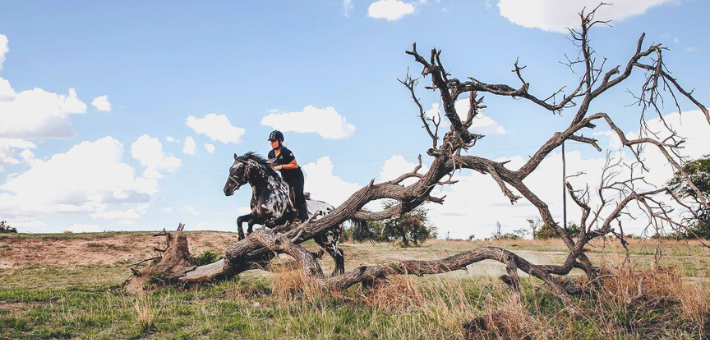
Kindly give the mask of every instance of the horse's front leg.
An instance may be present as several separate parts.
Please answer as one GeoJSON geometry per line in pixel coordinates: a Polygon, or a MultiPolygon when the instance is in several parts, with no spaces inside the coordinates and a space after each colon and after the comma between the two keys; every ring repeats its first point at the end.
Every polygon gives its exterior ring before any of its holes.
{"type": "Polygon", "coordinates": [[[245,237],[242,226],[243,221],[248,223],[248,232],[251,233],[253,223],[252,222],[253,218],[253,214],[248,214],[246,215],[240,216],[237,218],[237,222],[239,238],[237,239],[241,240],[245,238],[245,237]]]}

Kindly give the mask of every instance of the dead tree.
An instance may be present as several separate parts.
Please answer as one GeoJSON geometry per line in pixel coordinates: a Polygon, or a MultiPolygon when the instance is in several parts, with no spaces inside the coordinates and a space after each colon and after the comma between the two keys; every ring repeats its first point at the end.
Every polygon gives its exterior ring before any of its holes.
{"type": "MultiPolygon", "coordinates": [[[[541,97],[531,92],[532,87],[523,76],[524,67],[515,62],[513,71],[521,82],[518,87],[502,84],[487,83],[471,77],[466,80],[455,78],[446,70],[441,60],[441,51],[433,48],[427,56],[420,54],[415,43],[407,53],[422,68],[421,75],[432,82],[426,88],[437,92],[443,104],[444,117],[450,126],[440,137],[441,117],[428,118],[416,92],[418,80],[408,76],[400,82],[408,89],[432,145],[425,153],[431,157],[427,173],[417,172],[422,166],[421,155],[416,169],[393,180],[381,183],[371,182],[356,192],[329,215],[291,228],[278,233],[272,230],[260,230],[227,248],[224,260],[209,265],[181,271],[173,280],[182,283],[213,281],[232,276],[253,268],[263,268],[276,253],[286,253],[294,258],[314,284],[329,290],[342,290],[358,283],[368,284],[391,275],[405,274],[426,275],[462,269],[475,262],[490,260],[505,264],[508,273],[500,278],[508,285],[514,298],[520,299],[519,270],[541,281],[569,307],[571,294],[579,293],[579,287],[563,286],[556,277],[566,275],[574,268],[582,269],[593,282],[600,272],[583,251],[583,247],[594,239],[613,235],[625,243],[620,216],[625,215],[632,204],[644,209],[652,226],[684,227],[673,219],[670,208],[659,198],[669,192],[665,187],[641,191],[643,180],[638,171],[649,171],[641,155],[644,147],[657,148],[678,171],[682,172],[683,159],[678,152],[684,140],[666,125],[668,137],[660,138],[645,125],[644,114],[654,112],[663,120],[659,106],[663,100],[662,94],[669,94],[680,113],[679,97],[685,97],[703,112],[710,124],[709,111],[673,78],[664,63],[663,54],[666,49],[660,44],[644,45],[644,33],[640,36],[626,64],[605,70],[604,61],[599,62],[589,42],[590,29],[597,25],[609,25],[604,21],[594,20],[596,10],[580,13],[581,29],[570,29],[571,39],[579,49],[578,57],[569,61],[569,68],[581,68],[579,82],[566,94],[563,88],[548,96],[541,97]],[[534,264],[513,252],[495,247],[481,247],[442,259],[428,261],[410,260],[381,265],[364,265],[338,276],[325,278],[314,255],[299,244],[338,225],[348,219],[380,220],[398,217],[426,202],[444,203],[444,197],[431,196],[434,189],[446,185],[454,185],[453,174],[458,169],[468,169],[492,176],[512,205],[523,197],[536,207],[544,224],[553,228],[569,250],[563,265],[534,264]],[[567,188],[582,212],[579,239],[573,239],[553,217],[547,205],[523,181],[538,167],[545,157],[568,140],[585,143],[601,152],[596,139],[584,136],[583,132],[595,129],[599,124],[607,125],[636,159],[633,165],[609,160],[597,191],[602,203],[597,208],[590,205],[589,190],[577,191],[567,182],[567,188]],[[482,94],[523,100],[547,110],[553,115],[572,112],[568,128],[555,132],[519,169],[508,169],[505,162],[498,162],[475,155],[474,146],[483,136],[470,131],[473,122],[484,107],[482,94]],[[611,112],[590,112],[590,104],[609,90],[625,83],[634,72],[645,72],[645,79],[636,97],[641,111],[640,138],[629,139],[614,122],[611,112]],[[398,203],[380,212],[370,212],[362,209],[367,203],[379,199],[391,199],[398,203]],[[463,120],[455,108],[455,101],[466,96],[471,107],[463,120]],[[402,181],[414,178],[415,183],[404,186],[402,181]],[[614,192],[616,199],[608,199],[607,192],[614,192]]],[[[685,174],[685,180],[697,191],[685,174]]]]}

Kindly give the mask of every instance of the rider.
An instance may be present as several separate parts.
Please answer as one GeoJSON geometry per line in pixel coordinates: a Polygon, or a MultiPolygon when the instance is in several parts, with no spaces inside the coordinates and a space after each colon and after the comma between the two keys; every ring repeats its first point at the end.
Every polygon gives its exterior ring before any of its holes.
{"type": "Polygon", "coordinates": [[[268,154],[268,158],[271,162],[273,168],[280,171],[283,179],[288,183],[290,190],[294,192],[295,196],[295,204],[298,211],[298,218],[302,221],[307,220],[307,206],[303,191],[304,187],[304,175],[294,156],[292,151],[283,146],[284,136],[280,131],[274,130],[269,135],[269,139],[272,149],[268,154]]]}

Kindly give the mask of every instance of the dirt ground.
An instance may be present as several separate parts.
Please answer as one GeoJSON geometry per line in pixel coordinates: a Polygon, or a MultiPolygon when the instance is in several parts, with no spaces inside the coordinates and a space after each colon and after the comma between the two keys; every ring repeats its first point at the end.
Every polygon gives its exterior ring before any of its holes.
{"type": "MultiPolygon", "coordinates": [[[[164,248],[165,237],[152,237],[153,233],[93,233],[91,234],[45,236],[23,235],[3,235],[0,239],[0,269],[7,269],[27,267],[34,265],[47,266],[66,266],[120,264],[135,263],[155,255],[154,247],[164,248]]],[[[238,237],[236,233],[203,231],[205,232],[188,232],[189,242],[192,254],[200,254],[208,249],[221,255],[228,246],[237,241],[238,237]]]]}

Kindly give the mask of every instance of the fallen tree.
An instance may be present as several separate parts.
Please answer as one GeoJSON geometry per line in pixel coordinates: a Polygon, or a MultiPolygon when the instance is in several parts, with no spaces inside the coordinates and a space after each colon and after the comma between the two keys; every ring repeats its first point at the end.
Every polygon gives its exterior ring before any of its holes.
{"type": "MultiPolygon", "coordinates": [[[[579,49],[578,58],[569,61],[568,67],[581,69],[580,79],[571,92],[564,93],[565,87],[546,97],[540,97],[530,92],[531,85],[523,77],[524,67],[515,62],[513,71],[521,82],[519,87],[485,83],[469,76],[464,82],[447,72],[441,60],[441,51],[433,48],[426,58],[418,52],[416,44],[407,52],[422,69],[422,76],[432,81],[426,88],[438,92],[449,127],[441,138],[442,117],[428,117],[416,93],[419,80],[408,76],[400,81],[410,93],[432,146],[425,152],[431,158],[426,173],[420,173],[423,158],[412,171],[390,181],[379,183],[372,181],[354,194],[329,215],[297,225],[257,231],[227,249],[223,260],[204,266],[195,267],[183,260],[187,254],[169,248],[148,267],[135,273],[128,286],[135,287],[136,278],[159,274],[166,282],[186,284],[218,281],[252,269],[267,268],[270,260],[278,253],[290,254],[313,284],[327,290],[343,290],[359,283],[370,286],[391,275],[407,274],[428,275],[463,269],[470,264],[489,259],[505,264],[507,274],[500,278],[508,285],[514,298],[520,300],[519,270],[540,280],[572,310],[570,295],[581,293],[583,288],[563,284],[557,277],[567,275],[574,268],[580,268],[592,283],[601,273],[584,252],[584,246],[594,239],[611,236],[626,244],[621,218],[632,205],[646,213],[650,227],[682,229],[687,226],[675,220],[673,209],[659,197],[670,194],[678,206],[690,208],[665,187],[648,189],[638,171],[649,171],[642,156],[644,146],[658,149],[686,182],[691,190],[698,191],[682,168],[683,160],[679,152],[684,140],[666,123],[663,137],[645,124],[645,113],[654,112],[663,120],[659,106],[663,99],[662,94],[669,94],[680,113],[679,97],[684,97],[700,109],[710,124],[709,111],[671,76],[663,60],[664,47],[660,44],[644,45],[644,33],[637,41],[633,53],[626,63],[607,70],[597,60],[595,51],[589,44],[589,31],[595,26],[609,23],[595,19],[595,10],[580,13],[581,30],[570,30],[571,39],[579,49]],[[522,197],[536,207],[543,223],[553,229],[569,250],[563,265],[534,264],[511,251],[494,247],[481,247],[442,259],[427,261],[412,260],[380,265],[364,265],[338,276],[325,277],[316,257],[299,244],[337,226],[348,219],[381,220],[396,218],[426,202],[444,204],[444,198],[431,195],[435,188],[455,184],[454,171],[468,169],[490,175],[513,205],[522,197]],[[561,224],[554,220],[547,204],[523,182],[551,152],[567,141],[586,143],[601,152],[596,139],[584,136],[583,132],[594,130],[599,123],[608,126],[634,158],[631,164],[609,158],[596,192],[599,203],[592,207],[590,189],[577,190],[567,181],[566,186],[573,200],[582,212],[578,239],[573,239],[561,224]],[[508,169],[505,164],[468,153],[483,136],[469,130],[484,106],[481,94],[486,94],[524,100],[553,114],[573,113],[565,130],[554,132],[519,169],[508,169]],[[610,89],[621,86],[636,72],[646,73],[639,93],[635,97],[641,109],[639,138],[629,139],[616,124],[609,113],[590,111],[590,105],[610,89]],[[367,203],[378,199],[392,199],[396,204],[380,212],[362,210],[367,203]],[[455,101],[468,96],[469,111],[463,114],[456,111],[455,101]],[[402,185],[406,179],[414,179],[414,184],[402,185]]],[[[170,239],[179,240],[184,236],[179,229],[170,239]]],[[[708,206],[702,195],[698,195],[703,205],[708,206]]]]}

